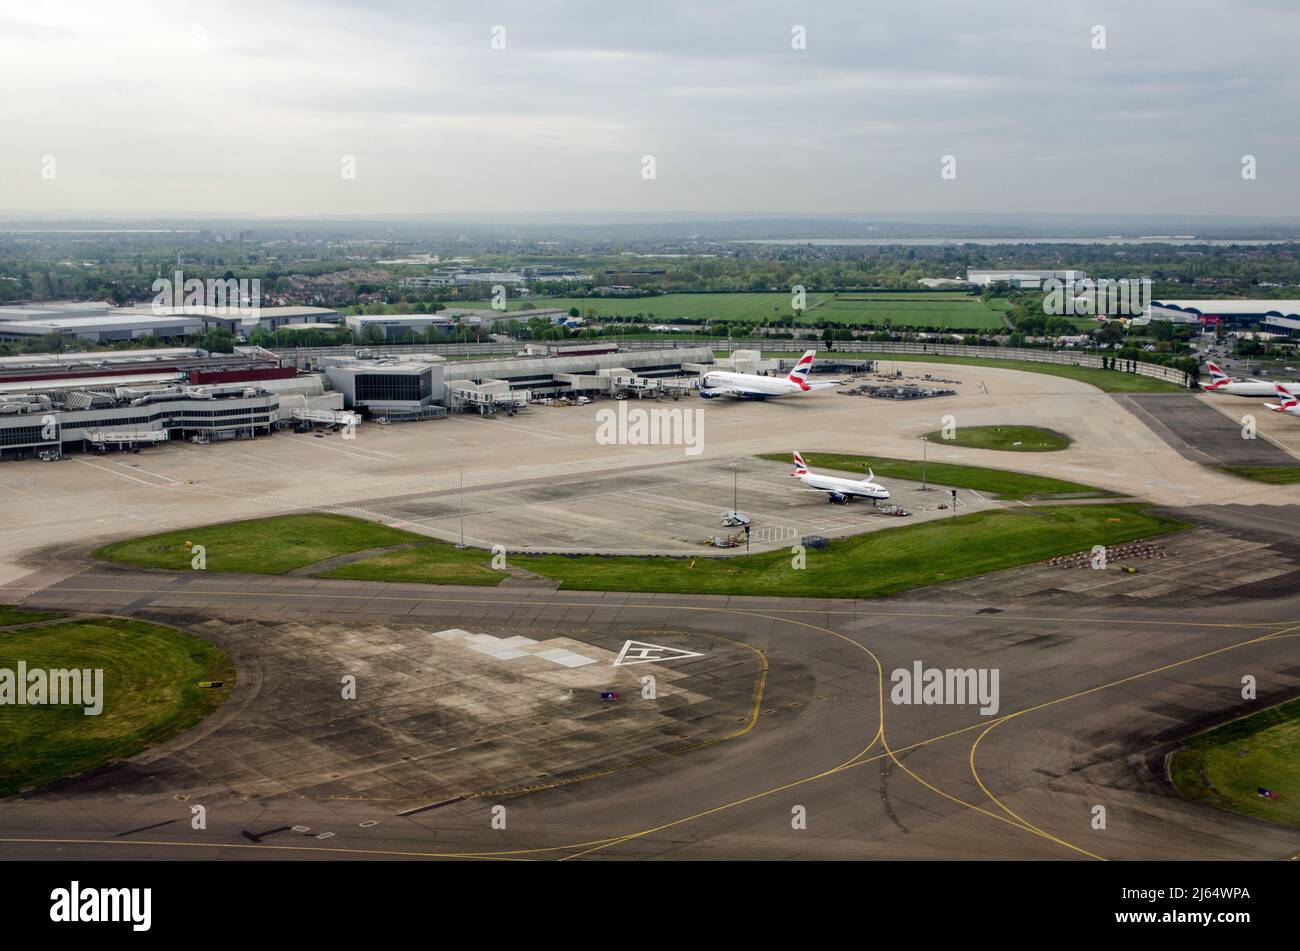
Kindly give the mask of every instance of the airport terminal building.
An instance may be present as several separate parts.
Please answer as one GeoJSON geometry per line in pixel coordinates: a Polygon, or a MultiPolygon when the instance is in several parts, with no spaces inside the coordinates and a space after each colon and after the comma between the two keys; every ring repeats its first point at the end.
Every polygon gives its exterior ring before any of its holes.
{"type": "Polygon", "coordinates": [[[0,357],[0,461],[39,456],[58,458],[72,450],[103,452],[180,439],[203,443],[265,435],[288,425],[301,432],[313,427],[349,425],[363,416],[385,423],[435,419],[466,411],[492,416],[498,411],[516,412],[530,402],[583,396],[677,398],[691,394],[703,369],[719,365],[708,347],[683,347],[624,352],[604,343],[566,347],[548,345],[542,354],[449,363],[437,354],[415,351],[373,360],[365,348],[332,348],[300,368],[300,359],[256,347],[237,347],[234,354],[213,354],[193,347],[0,357]]]}

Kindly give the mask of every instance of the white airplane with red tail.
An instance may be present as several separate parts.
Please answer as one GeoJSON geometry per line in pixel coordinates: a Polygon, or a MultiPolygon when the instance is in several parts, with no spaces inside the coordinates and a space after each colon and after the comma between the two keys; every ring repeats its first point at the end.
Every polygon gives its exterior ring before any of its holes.
{"type": "Polygon", "coordinates": [[[800,480],[809,489],[827,493],[829,503],[844,504],[856,497],[870,499],[874,503],[889,500],[891,496],[887,489],[874,481],[874,471],[870,469],[866,480],[858,480],[815,474],[808,469],[801,454],[796,451],[793,455],[795,469],[789,475],[800,480]]]}
{"type": "Polygon", "coordinates": [[[1274,383],[1276,394],[1279,400],[1279,404],[1264,403],[1265,408],[1276,412],[1300,416],[1300,401],[1283,383],[1274,383]]]}
{"type": "Polygon", "coordinates": [[[725,396],[741,399],[761,400],[796,395],[804,395],[812,391],[831,388],[841,385],[843,381],[829,381],[809,382],[808,378],[815,359],[816,350],[808,350],[801,357],[792,371],[784,378],[723,371],[709,371],[704,374],[701,381],[700,395],[705,398],[725,396]]]}

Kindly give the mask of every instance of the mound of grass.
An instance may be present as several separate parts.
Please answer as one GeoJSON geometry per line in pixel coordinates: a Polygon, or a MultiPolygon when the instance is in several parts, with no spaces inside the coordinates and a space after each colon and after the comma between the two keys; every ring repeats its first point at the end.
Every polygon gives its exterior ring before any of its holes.
{"type": "MultiPolygon", "coordinates": [[[[924,466],[925,479],[931,484],[972,490],[1004,499],[1017,500],[1063,498],[1094,498],[1113,497],[1115,493],[1078,483],[1004,470],[929,461],[924,466]]],[[[802,453],[809,467],[831,469],[864,475],[871,469],[877,477],[901,479],[918,482],[922,480],[922,462],[882,457],[824,453],[802,453]]],[[[763,454],[764,459],[789,462],[790,456],[784,453],[763,454]]]]}
{"type": "MultiPolygon", "coordinates": [[[[1061,555],[1178,530],[1186,526],[1133,505],[1088,505],[989,511],[897,528],[835,541],[827,551],[808,550],[806,568],[795,570],[788,550],[730,558],[687,558],[580,555],[511,555],[512,563],[560,582],[569,589],[744,595],[868,598],[1035,562],[1061,555]]],[[[459,570],[466,554],[445,543],[432,543],[402,553],[406,561],[400,572],[394,573],[386,555],[347,566],[348,576],[372,580],[433,581],[442,572],[459,570]]]]}
{"type": "Polygon", "coordinates": [[[191,569],[192,545],[203,545],[206,550],[206,570],[263,574],[281,574],[337,556],[370,549],[427,541],[426,537],[348,516],[320,513],[310,513],[232,522],[154,535],[106,545],[93,552],[96,558],[139,567],[184,570],[191,569]]]}
{"type": "Polygon", "coordinates": [[[1169,774],[1180,795],[1225,809],[1300,828],[1300,700],[1296,700],[1229,723],[1194,737],[1171,758],[1169,774]],[[1260,786],[1276,792],[1279,798],[1271,799],[1258,795],[1260,786]]]}
{"type": "Polygon", "coordinates": [[[29,611],[9,605],[0,604],[0,627],[38,622],[55,619],[63,616],[61,612],[29,611]]]}
{"type": "Polygon", "coordinates": [[[1245,466],[1219,465],[1214,467],[1220,471],[1242,478],[1270,485],[1279,485],[1292,484],[1300,482],[1300,465],[1245,466]]]}
{"type": "Polygon", "coordinates": [[[19,661],[25,661],[28,669],[103,668],[102,713],[88,717],[81,706],[0,705],[0,796],[40,785],[135,754],[197,724],[229,695],[236,672],[225,654],[211,644],[175,630],[150,623],[111,619],[97,619],[0,632],[0,667],[15,671],[19,661]],[[199,681],[224,681],[222,688],[200,688],[199,681]]]}
{"type": "Polygon", "coordinates": [[[493,569],[490,564],[492,556],[490,552],[474,548],[458,549],[452,545],[435,542],[414,548],[386,553],[319,573],[317,577],[343,579],[401,582],[495,586],[508,576],[506,572],[493,569]]]}
{"type": "Polygon", "coordinates": [[[946,446],[1020,452],[1050,452],[1065,450],[1073,442],[1068,436],[1050,429],[1030,426],[997,426],[959,427],[951,439],[944,438],[941,430],[926,434],[930,440],[946,446]]]}

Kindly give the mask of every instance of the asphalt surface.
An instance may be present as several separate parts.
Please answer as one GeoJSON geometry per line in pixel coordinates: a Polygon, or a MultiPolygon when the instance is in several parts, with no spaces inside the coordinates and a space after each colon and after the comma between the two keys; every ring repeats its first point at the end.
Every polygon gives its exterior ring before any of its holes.
{"type": "MultiPolygon", "coordinates": [[[[291,436],[220,448],[176,444],[141,457],[5,464],[4,488],[17,499],[0,540],[0,601],[153,620],[189,629],[227,649],[239,669],[233,697],[196,728],[127,761],[0,803],[0,858],[323,858],[450,857],[467,859],[806,858],[1288,859],[1300,853],[1300,832],[1181,800],[1165,781],[1164,759],[1189,733],[1300,694],[1300,486],[1259,486],[1205,467],[1243,448],[1239,426],[1201,398],[1177,394],[1149,409],[1069,380],[1013,371],[960,367],[959,396],[899,405],[826,394],[819,402],[707,406],[706,465],[769,451],[862,451],[915,459],[917,439],[953,411],[962,427],[1020,421],[1068,432],[1076,442],[1064,453],[1008,454],[930,446],[932,460],[1011,468],[1093,484],[1185,509],[1202,527],[1169,543],[1170,557],[1131,576],[1027,567],[885,600],[847,601],[568,592],[513,582],[495,589],[120,570],[83,561],[86,546],[153,531],[317,507],[384,521],[438,514],[396,510],[459,489],[453,459],[472,490],[623,469],[630,475],[689,462],[679,447],[608,447],[593,442],[594,407],[536,412],[509,422],[472,419],[364,430],[354,443],[291,436]],[[923,666],[999,672],[998,711],[986,716],[972,703],[894,704],[891,674],[923,666]],[[682,649],[692,655],[616,667],[629,640],[682,649]],[[351,707],[337,702],[340,673],[358,671],[363,692],[351,707]],[[1244,675],[1258,679],[1258,699],[1240,699],[1244,675]],[[661,689],[645,700],[640,677],[651,672],[661,689]],[[193,828],[193,806],[205,806],[207,828],[193,828]],[[570,669],[554,659],[574,654],[591,662],[570,669]],[[456,629],[491,641],[435,637],[456,629]],[[1106,829],[1094,829],[1095,806],[1105,807],[1106,829]]],[[[1260,434],[1294,452],[1295,420],[1268,416],[1260,434]]]]}
{"type": "Polygon", "coordinates": [[[1217,408],[1186,394],[1115,394],[1117,400],[1125,404],[1171,447],[1189,460],[1207,465],[1253,466],[1258,465],[1296,465],[1297,460],[1277,445],[1264,438],[1243,439],[1244,417],[1250,416],[1256,419],[1273,415],[1263,408],[1262,401],[1222,397],[1217,408]]]}
{"type": "MultiPolygon", "coordinates": [[[[1011,598],[934,602],[922,596],[868,602],[502,590],[91,568],[30,594],[28,606],[105,612],[182,623],[231,651],[241,671],[236,693],[218,714],[188,733],[133,760],[0,805],[0,853],[9,858],[282,858],[449,857],[482,859],[715,858],[818,858],[1283,859],[1300,852],[1300,833],[1178,799],[1164,780],[1163,759],[1188,732],[1300,693],[1300,596],[1203,607],[1032,608],[1011,598]],[[338,790],[303,776],[292,789],[263,791],[231,779],[231,760],[255,760],[274,775],[278,750],[302,769],[339,772],[338,717],[296,718],[293,705],[304,684],[338,680],[304,635],[342,621],[397,632],[458,628],[501,636],[565,630],[580,650],[614,652],[626,638],[695,646],[700,656],[648,666],[664,671],[695,665],[690,687],[720,718],[678,745],[628,749],[593,772],[578,762],[544,777],[497,767],[494,788],[338,790]],[[891,702],[891,672],[919,661],[926,667],[999,670],[999,710],[989,716],[970,704],[904,705],[891,702]],[[263,625],[263,639],[224,637],[214,618],[263,625]],[[252,716],[277,725],[241,746],[225,739],[252,716]],[[1260,697],[1250,704],[1239,699],[1241,677],[1256,676],[1260,697]],[[195,803],[207,807],[207,829],[190,827],[195,803]],[[709,680],[732,673],[727,690],[711,698],[709,680]],[[300,635],[287,645],[268,642],[290,624],[300,635]],[[763,659],[737,667],[737,643],[763,659]],[[1106,809],[1106,829],[1091,828],[1096,805],[1106,809]],[[800,810],[807,828],[791,827],[800,810]]],[[[405,748],[372,738],[373,751],[398,765],[405,748]]],[[[431,727],[421,741],[437,747],[440,730],[431,727]]],[[[619,703],[645,703],[633,689],[619,703]]],[[[384,649],[382,635],[373,632],[366,643],[384,649]]]]}

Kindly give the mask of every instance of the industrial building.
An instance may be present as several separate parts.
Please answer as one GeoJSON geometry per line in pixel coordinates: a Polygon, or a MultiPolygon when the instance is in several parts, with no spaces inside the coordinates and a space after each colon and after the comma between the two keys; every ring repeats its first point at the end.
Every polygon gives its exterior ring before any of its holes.
{"type": "Polygon", "coordinates": [[[1087,275],[1083,270],[1044,270],[1022,269],[991,270],[968,268],[967,281],[974,285],[983,287],[996,283],[1006,283],[1012,287],[1028,289],[1040,288],[1047,280],[1057,280],[1067,289],[1073,288],[1074,284],[1085,279],[1087,275]]]}
{"type": "Polygon", "coordinates": [[[1300,332],[1300,300],[1238,299],[1217,299],[1181,300],[1153,300],[1135,323],[1144,324],[1154,320],[1161,320],[1179,324],[1196,324],[1208,329],[1221,325],[1228,329],[1257,328],[1281,334],[1292,334],[1300,332]]]}
{"type": "Polygon", "coordinates": [[[148,303],[119,308],[108,302],[51,302],[0,307],[0,343],[16,343],[53,335],[104,344],[149,338],[181,339],[201,336],[217,327],[245,337],[255,329],[275,330],[283,327],[318,323],[337,324],[341,316],[335,310],[315,307],[288,307],[256,308],[245,313],[236,309],[194,306],[159,309],[148,303]]]}
{"type": "Polygon", "coordinates": [[[378,328],[386,341],[398,341],[408,338],[411,333],[425,337],[431,329],[444,332],[454,326],[454,317],[444,312],[432,314],[382,315],[347,315],[344,319],[345,326],[354,333],[356,340],[362,341],[370,328],[378,328]]]}

